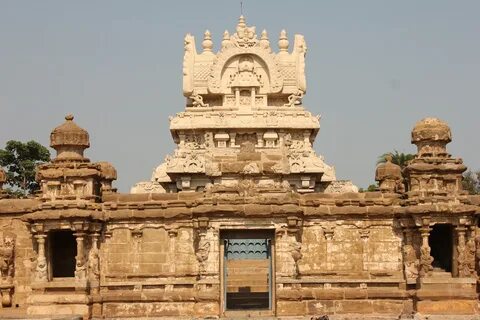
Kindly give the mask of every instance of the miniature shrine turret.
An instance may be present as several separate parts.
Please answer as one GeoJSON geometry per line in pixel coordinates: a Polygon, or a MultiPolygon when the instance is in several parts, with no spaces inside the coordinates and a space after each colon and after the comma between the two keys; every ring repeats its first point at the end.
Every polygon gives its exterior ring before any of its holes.
{"type": "Polygon", "coordinates": [[[116,179],[116,172],[114,168],[111,164],[105,162],[93,163],[88,159],[84,157],[84,150],[90,146],[89,137],[88,132],[77,125],[73,120],[73,115],[67,115],[64,123],[53,130],[50,136],[50,146],[56,150],[57,154],[51,163],[42,164],[38,168],[36,180],[41,184],[42,199],[46,201],[51,200],[96,200],[101,195],[103,191],[107,192],[112,191],[112,181],[116,179]]]}
{"type": "Polygon", "coordinates": [[[409,193],[411,197],[417,194],[430,195],[443,195],[449,193],[457,194],[462,192],[462,174],[466,169],[461,158],[452,158],[447,151],[446,146],[451,140],[451,131],[448,125],[444,122],[436,118],[426,118],[416,123],[412,133],[412,143],[416,145],[418,150],[415,157],[406,168],[405,171],[409,187],[409,193]]]}
{"type": "Polygon", "coordinates": [[[375,180],[379,182],[379,190],[382,192],[395,192],[400,193],[405,191],[401,169],[399,165],[393,163],[391,154],[388,154],[385,158],[385,162],[381,163],[377,166],[375,176],[375,180]]]}
{"type": "Polygon", "coordinates": [[[303,107],[302,100],[306,92],[305,59],[307,48],[303,35],[295,35],[291,50],[286,31],[282,29],[278,42],[279,52],[275,53],[271,47],[268,35],[264,29],[259,39],[255,27],[247,25],[245,18],[241,15],[234,33],[224,32],[219,52],[214,53],[211,33],[207,29],[202,42],[202,53],[197,53],[194,36],[187,34],[184,41],[185,47],[183,66],[183,93],[186,98],[186,110],[170,118],[170,130],[177,147],[173,155],[166,157],[165,162],[158,166],[153,173],[151,181],[138,183],[132,189],[133,193],[160,192],[201,191],[210,185],[233,187],[246,179],[258,186],[268,187],[289,186],[299,193],[335,190],[356,191],[356,187],[349,182],[338,188],[334,168],[325,163],[322,156],[317,155],[312,146],[320,128],[319,116],[314,116],[303,107]]]}

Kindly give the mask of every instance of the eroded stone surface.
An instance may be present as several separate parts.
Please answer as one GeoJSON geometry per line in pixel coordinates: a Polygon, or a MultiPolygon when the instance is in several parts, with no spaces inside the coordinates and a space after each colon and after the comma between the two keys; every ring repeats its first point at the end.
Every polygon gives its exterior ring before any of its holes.
{"type": "MultiPolygon", "coordinates": [[[[73,318],[76,314],[85,319],[152,318],[179,319],[245,318],[272,319],[421,319],[479,319],[477,287],[480,233],[477,226],[480,197],[467,195],[462,189],[461,176],[465,166],[447,153],[446,144],[451,141],[451,129],[441,120],[429,118],[418,122],[412,133],[412,142],[418,146],[418,153],[403,172],[388,160],[377,168],[375,175],[380,184],[379,191],[360,193],[350,181],[335,180],[333,169],[313,152],[312,144],[319,127],[318,119],[304,110],[300,100],[305,93],[304,58],[306,47],[303,37],[296,35],[292,52],[284,30],[280,34],[278,54],[272,53],[267,33],[260,35],[241,18],[234,34],[224,33],[221,52],[213,54],[211,33],[206,32],[202,44],[203,52],[198,55],[192,35],[185,37],[184,94],[187,98],[187,109],[171,120],[171,132],[177,144],[176,152],[155,170],[151,181],[137,184],[133,193],[120,194],[111,186],[118,174],[108,162],[91,163],[83,154],[90,143],[88,133],[73,122],[73,116],[67,116],[66,122],[51,133],[51,144],[58,152],[53,162],[39,166],[37,177],[42,189],[36,197],[28,199],[10,199],[0,194],[0,291],[2,299],[1,318],[73,318]],[[229,293],[270,292],[271,306],[262,310],[225,310],[226,298],[229,293]],[[227,260],[228,239],[256,239],[260,234],[266,247],[249,247],[248,240],[233,254],[244,258],[227,260]],[[56,276],[59,267],[67,269],[63,276],[56,276]],[[63,234],[62,243],[55,243],[57,234],[63,234]]],[[[0,169],[0,187],[5,181],[5,173],[0,169]]]]}

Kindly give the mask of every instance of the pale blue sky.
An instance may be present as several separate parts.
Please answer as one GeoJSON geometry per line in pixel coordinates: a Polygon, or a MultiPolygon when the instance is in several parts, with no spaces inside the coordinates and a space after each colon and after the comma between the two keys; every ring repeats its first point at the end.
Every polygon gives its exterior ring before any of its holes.
{"type": "MultiPolygon", "coordinates": [[[[152,171],[174,147],[168,128],[168,116],[182,110],[185,104],[181,84],[184,33],[195,34],[198,46],[206,28],[210,29],[217,49],[224,29],[234,30],[239,14],[239,1],[119,1],[76,1],[0,0],[0,147],[9,139],[26,140],[33,139],[48,145],[50,130],[62,123],[65,113],[73,113],[78,124],[89,131],[92,144],[86,155],[93,161],[111,161],[118,170],[117,188],[126,193],[136,181],[149,180],[152,171]]],[[[452,155],[462,157],[469,168],[480,169],[480,154],[478,129],[480,104],[480,1],[405,0],[399,1],[260,1],[244,0],[244,11],[248,23],[267,30],[274,45],[281,29],[285,28],[292,42],[294,33],[304,33],[308,47],[306,71],[308,91],[303,103],[313,113],[322,115],[320,132],[315,145],[316,151],[324,156],[327,163],[336,166],[337,178],[350,179],[362,188],[373,182],[375,165],[378,155],[394,149],[404,152],[415,152],[414,146],[410,144],[410,132],[416,121],[427,116],[436,116],[450,123],[454,139],[449,148],[452,155]]]]}

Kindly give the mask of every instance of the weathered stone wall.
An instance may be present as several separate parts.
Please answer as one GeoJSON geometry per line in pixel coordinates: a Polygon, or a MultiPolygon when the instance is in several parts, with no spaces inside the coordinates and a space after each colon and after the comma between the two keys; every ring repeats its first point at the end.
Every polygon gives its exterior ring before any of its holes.
{"type": "MultiPolygon", "coordinates": [[[[7,206],[5,200],[0,200],[2,232],[15,232],[17,242],[15,250],[14,304],[25,305],[27,294],[30,313],[45,313],[63,310],[89,310],[85,316],[133,317],[138,316],[217,316],[222,314],[222,237],[232,231],[259,230],[271,238],[273,264],[273,314],[280,316],[330,313],[335,314],[357,313],[408,314],[414,310],[444,313],[443,302],[448,301],[451,313],[477,313],[476,278],[451,276],[438,278],[418,275],[420,267],[428,267],[428,256],[419,250],[433,223],[452,223],[455,239],[465,247],[471,246],[474,230],[472,223],[479,201],[475,196],[456,207],[441,205],[403,206],[398,197],[377,193],[342,195],[309,194],[299,196],[293,193],[280,196],[268,195],[248,197],[236,195],[215,198],[202,193],[156,195],[112,195],[109,201],[81,209],[76,203],[43,209],[36,201],[14,200],[15,206],[7,206]],[[48,230],[65,228],[84,238],[84,257],[91,260],[93,239],[97,237],[100,260],[99,281],[95,280],[91,262],[87,260],[87,278],[63,281],[49,279],[33,283],[29,276],[35,275],[34,260],[41,224],[48,243],[48,230]],[[406,266],[413,266],[409,279],[404,275],[406,266]],[[79,224],[68,222],[73,216],[78,217],[79,224]],[[413,256],[406,253],[409,244],[413,247],[413,256]],[[97,221],[84,224],[89,218],[97,221]],[[25,221],[32,221],[29,228],[25,221]],[[29,235],[35,233],[35,240],[29,235]]],[[[253,273],[256,267],[250,265],[244,268],[232,268],[239,276],[246,271],[253,273]]],[[[243,279],[242,286],[248,286],[254,279],[243,279]]],[[[472,261],[464,258],[464,272],[472,261]]]]}
{"type": "Polygon", "coordinates": [[[35,258],[34,243],[30,232],[26,223],[21,220],[22,214],[30,207],[36,203],[32,200],[18,200],[4,199],[0,201],[0,231],[3,239],[7,235],[13,235],[14,239],[14,259],[13,284],[14,288],[13,293],[12,307],[25,307],[28,296],[31,291],[32,272],[35,266],[35,258]]]}
{"type": "Polygon", "coordinates": [[[387,221],[385,226],[374,226],[367,228],[360,228],[354,225],[362,222],[356,221],[340,220],[325,227],[318,225],[307,226],[303,228],[302,243],[302,258],[299,262],[299,267],[302,274],[312,274],[327,273],[331,271],[339,271],[362,275],[362,271],[379,271],[400,273],[402,270],[401,235],[396,232],[392,225],[392,221],[387,221]]]}

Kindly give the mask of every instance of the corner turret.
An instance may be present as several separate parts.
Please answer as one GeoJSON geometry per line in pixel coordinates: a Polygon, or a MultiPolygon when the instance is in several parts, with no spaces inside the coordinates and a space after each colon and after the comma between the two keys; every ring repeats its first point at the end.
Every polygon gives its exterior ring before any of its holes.
{"type": "Polygon", "coordinates": [[[57,157],[50,163],[43,164],[38,167],[36,179],[40,183],[41,189],[41,198],[45,201],[55,201],[76,200],[97,201],[102,193],[115,191],[112,187],[112,182],[117,176],[115,168],[110,164],[106,162],[92,163],[89,159],[84,157],[84,150],[90,146],[89,135],[87,131],[76,124],[73,120],[73,115],[67,115],[64,123],[53,130],[50,136],[50,146],[57,151],[57,157]]]}

